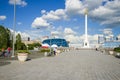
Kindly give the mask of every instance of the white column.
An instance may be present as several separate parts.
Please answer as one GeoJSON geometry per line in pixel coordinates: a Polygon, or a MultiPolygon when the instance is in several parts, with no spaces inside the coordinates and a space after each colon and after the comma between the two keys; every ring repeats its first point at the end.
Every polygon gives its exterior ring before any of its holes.
{"type": "Polygon", "coordinates": [[[87,14],[85,14],[85,41],[88,41],[87,32],[87,14]]]}
{"type": "Polygon", "coordinates": [[[86,8],[85,15],[85,33],[84,46],[82,47],[86,48],[90,48],[89,47],[88,35],[87,30],[88,32],[87,27],[87,19],[88,15],[87,17],[88,12],[86,8]]]}

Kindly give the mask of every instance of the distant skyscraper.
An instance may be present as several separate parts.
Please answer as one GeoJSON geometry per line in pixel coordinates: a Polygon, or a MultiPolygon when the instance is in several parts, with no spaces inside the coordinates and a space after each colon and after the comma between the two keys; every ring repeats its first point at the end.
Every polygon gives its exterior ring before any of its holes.
{"type": "Polygon", "coordinates": [[[104,29],[103,34],[104,32],[104,36],[105,42],[112,41],[113,41],[113,38],[114,36],[112,32],[112,29],[107,28],[109,29],[104,29]]]}
{"type": "Polygon", "coordinates": [[[104,43],[104,36],[103,35],[99,35],[98,38],[98,44],[100,44],[104,43]]]}
{"type": "Polygon", "coordinates": [[[119,34],[116,38],[117,41],[120,41],[120,36],[119,34]]]}
{"type": "Polygon", "coordinates": [[[28,37],[28,41],[30,41],[30,37],[28,37]]]}

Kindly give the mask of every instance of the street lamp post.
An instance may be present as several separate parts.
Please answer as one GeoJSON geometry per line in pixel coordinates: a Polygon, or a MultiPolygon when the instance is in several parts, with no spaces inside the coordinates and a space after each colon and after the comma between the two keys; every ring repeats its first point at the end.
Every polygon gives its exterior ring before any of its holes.
{"type": "Polygon", "coordinates": [[[14,0],[14,12],[13,25],[13,50],[11,58],[12,57],[16,57],[14,56],[15,50],[15,33],[16,21],[16,0],[14,0]]]}
{"type": "Polygon", "coordinates": [[[52,54],[51,51],[52,53],[51,48],[51,38],[52,40],[51,36],[51,32],[50,34],[50,54],[52,54]]]}

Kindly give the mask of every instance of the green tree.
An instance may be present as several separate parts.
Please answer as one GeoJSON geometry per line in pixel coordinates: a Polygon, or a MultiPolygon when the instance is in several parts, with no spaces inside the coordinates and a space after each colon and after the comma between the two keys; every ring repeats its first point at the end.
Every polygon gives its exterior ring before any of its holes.
{"type": "Polygon", "coordinates": [[[0,48],[7,48],[8,46],[8,38],[9,40],[7,30],[3,27],[5,26],[0,25],[0,48]]]}
{"type": "Polygon", "coordinates": [[[21,43],[21,50],[27,50],[27,48],[25,44],[23,43],[21,43]]]}
{"type": "Polygon", "coordinates": [[[33,43],[33,46],[36,47],[40,47],[42,45],[39,43],[33,43]]]}
{"type": "Polygon", "coordinates": [[[7,47],[12,47],[12,36],[11,32],[8,28],[6,29],[7,35],[7,47]]]}
{"type": "Polygon", "coordinates": [[[33,50],[35,46],[36,47],[40,47],[42,45],[39,43],[35,43],[31,44],[28,44],[28,48],[29,50],[33,50]]]}
{"type": "Polygon", "coordinates": [[[21,49],[21,35],[19,33],[16,37],[16,42],[15,46],[16,44],[16,49],[19,50],[21,49]]]}
{"type": "Polygon", "coordinates": [[[28,44],[28,48],[29,50],[33,50],[34,49],[34,45],[32,44],[28,44]]]}
{"type": "Polygon", "coordinates": [[[26,50],[27,48],[25,44],[23,43],[22,42],[21,35],[19,33],[16,37],[15,49],[20,50],[26,50]]]}

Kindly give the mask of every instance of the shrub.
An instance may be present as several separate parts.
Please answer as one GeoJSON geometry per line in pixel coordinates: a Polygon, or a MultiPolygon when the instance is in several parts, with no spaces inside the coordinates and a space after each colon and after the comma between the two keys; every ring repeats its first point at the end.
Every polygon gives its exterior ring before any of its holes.
{"type": "Polygon", "coordinates": [[[120,52],[120,47],[117,47],[115,48],[114,49],[115,52],[120,52]]]}
{"type": "Polygon", "coordinates": [[[28,48],[29,50],[33,50],[35,46],[36,47],[40,47],[42,45],[39,43],[35,43],[31,44],[28,44],[28,48]]]}
{"type": "Polygon", "coordinates": [[[50,52],[50,49],[48,48],[43,48],[39,51],[42,52],[50,52]]]}
{"type": "Polygon", "coordinates": [[[31,53],[27,50],[17,50],[16,54],[17,53],[26,53],[30,54],[31,53]]]}
{"type": "Polygon", "coordinates": [[[32,44],[28,44],[28,48],[29,50],[33,50],[34,49],[34,45],[32,44]]]}

